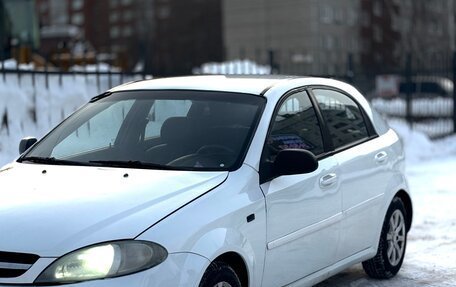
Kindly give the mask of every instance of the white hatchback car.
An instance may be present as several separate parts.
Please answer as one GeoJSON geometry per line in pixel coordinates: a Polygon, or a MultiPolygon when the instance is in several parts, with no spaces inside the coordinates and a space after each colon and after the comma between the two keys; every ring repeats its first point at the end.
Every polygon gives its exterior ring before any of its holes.
{"type": "Polygon", "coordinates": [[[404,155],[400,139],[371,108],[361,94],[350,85],[334,80],[318,78],[199,76],[142,81],[122,85],[94,98],[39,141],[29,138],[21,140],[19,160],[0,169],[0,286],[51,286],[65,284],[76,287],[161,287],[194,286],[209,287],[305,286],[315,284],[355,263],[362,262],[367,274],[376,278],[390,278],[399,271],[405,254],[406,237],[412,223],[412,204],[404,175],[404,155]]]}

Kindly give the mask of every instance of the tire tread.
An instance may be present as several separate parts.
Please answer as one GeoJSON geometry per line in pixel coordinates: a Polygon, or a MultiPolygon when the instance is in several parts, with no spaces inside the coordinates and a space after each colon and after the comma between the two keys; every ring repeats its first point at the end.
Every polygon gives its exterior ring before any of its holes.
{"type": "Polygon", "coordinates": [[[389,225],[389,218],[394,211],[394,210],[399,209],[401,210],[405,218],[405,207],[403,202],[399,197],[395,197],[392,202],[388,210],[385,218],[383,223],[377,253],[374,257],[361,263],[364,270],[368,276],[377,279],[388,279],[394,277],[398,272],[402,264],[403,259],[405,256],[405,250],[401,261],[398,266],[391,266],[387,260],[384,255],[387,244],[386,239],[386,235],[388,231],[389,225]]]}

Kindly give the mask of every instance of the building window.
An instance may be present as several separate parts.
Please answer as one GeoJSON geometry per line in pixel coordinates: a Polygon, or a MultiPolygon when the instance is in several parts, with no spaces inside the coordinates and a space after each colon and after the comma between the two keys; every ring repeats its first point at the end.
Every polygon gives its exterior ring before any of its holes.
{"type": "Polygon", "coordinates": [[[373,37],[374,41],[379,43],[383,41],[383,37],[381,28],[378,26],[373,26],[373,37]]]}
{"type": "Polygon", "coordinates": [[[119,0],[110,0],[109,2],[109,6],[112,8],[114,8],[118,6],[119,4],[119,0]]]}
{"type": "Polygon", "coordinates": [[[133,34],[133,30],[131,26],[125,26],[123,29],[122,35],[124,36],[122,37],[127,37],[125,38],[129,37],[133,34]]]}
{"type": "Polygon", "coordinates": [[[82,9],[84,4],[83,0],[73,0],[72,3],[72,9],[74,10],[78,10],[82,9]]]}
{"type": "Polygon", "coordinates": [[[430,34],[432,34],[440,36],[443,34],[443,28],[440,22],[435,20],[431,20],[428,24],[428,30],[430,34]]]}
{"type": "Polygon", "coordinates": [[[362,18],[362,25],[365,27],[369,27],[370,25],[370,15],[365,11],[363,11],[361,16],[362,18]]]}
{"type": "Polygon", "coordinates": [[[119,13],[117,12],[111,12],[110,17],[109,15],[109,19],[110,23],[114,23],[118,22],[119,18],[119,13]]]}
{"type": "Polygon", "coordinates": [[[355,9],[353,8],[349,8],[347,12],[347,24],[351,26],[355,26],[357,24],[358,20],[358,15],[355,9]]]}
{"type": "Polygon", "coordinates": [[[120,30],[119,32],[119,27],[117,26],[113,26],[112,28],[111,26],[110,33],[110,37],[113,38],[118,38],[119,36],[120,30]]]}
{"type": "Polygon", "coordinates": [[[126,6],[130,5],[133,1],[131,0],[121,0],[121,4],[124,6],[126,6]]]}
{"type": "Polygon", "coordinates": [[[324,6],[320,6],[320,20],[321,22],[326,24],[330,24],[333,22],[334,16],[334,12],[332,7],[328,5],[322,5],[324,6]]]}
{"type": "Polygon", "coordinates": [[[377,17],[382,17],[383,12],[382,9],[383,9],[382,4],[380,1],[375,1],[373,4],[373,14],[377,17]]]}
{"type": "Polygon", "coordinates": [[[123,19],[125,22],[129,22],[130,21],[133,19],[133,12],[130,10],[126,11],[123,14],[123,19]]]}
{"type": "Polygon", "coordinates": [[[48,2],[42,2],[40,6],[39,7],[39,11],[42,15],[43,14],[47,13],[49,9],[49,5],[48,2]]]}
{"type": "Polygon", "coordinates": [[[349,44],[350,46],[351,51],[357,51],[359,50],[358,39],[357,37],[351,37],[350,40],[349,44]]]}
{"type": "Polygon", "coordinates": [[[444,2],[442,1],[428,1],[428,3],[426,3],[428,7],[426,8],[428,9],[435,12],[440,13],[444,11],[444,7],[443,6],[444,2]]]}
{"type": "Polygon", "coordinates": [[[400,23],[400,18],[396,16],[392,16],[391,19],[391,27],[393,31],[400,32],[401,27],[400,25],[401,21],[400,23]]]}
{"type": "Polygon", "coordinates": [[[334,20],[336,24],[343,24],[344,18],[343,9],[336,9],[334,12],[334,20]]]}
{"type": "Polygon", "coordinates": [[[336,45],[336,41],[335,37],[334,37],[330,35],[323,35],[321,39],[322,43],[321,47],[327,50],[331,50],[334,49],[336,45]]]}
{"type": "Polygon", "coordinates": [[[84,21],[84,15],[81,13],[76,13],[72,15],[72,24],[77,25],[82,25],[84,21]]]}
{"type": "Polygon", "coordinates": [[[158,9],[158,18],[161,19],[165,19],[169,18],[170,14],[170,8],[167,6],[163,6],[158,9]]]}

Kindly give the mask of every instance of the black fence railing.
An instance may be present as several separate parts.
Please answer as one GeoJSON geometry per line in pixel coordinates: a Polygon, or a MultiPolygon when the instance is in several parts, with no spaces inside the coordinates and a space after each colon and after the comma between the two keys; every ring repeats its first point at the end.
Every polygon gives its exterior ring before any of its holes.
{"type": "Polygon", "coordinates": [[[145,79],[150,77],[141,72],[135,72],[97,71],[69,71],[47,70],[48,69],[40,70],[30,70],[17,68],[15,69],[1,68],[0,69],[0,78],[6,82],[8,74],[14,76],[17,80],[19,84],[23,81],[24,76],[28,75],[32,79],[31,83],[34,89],[36,88],[38,76],[44,77],[44,87],[49,90],[50,86],[50,78],[58,78],[58,84],[62,87],[64,77],[72,76],[74,77],[81,76],[88,80],[90,78],[94,78],[98,91],[101,92],[114,86],[122,84],[127,81],[145,79]],[[102,85],[102,80],[104,80],[108,83],[106,85],[102,85]]]}
{"type": "Polygon", "coordinates": [[[0,95],[0,120],[0,133],[4,133],[9,137],[18,127],[12,130],[12,126],[20,120],[20,126],[32,124],[52,127],[70,114],[89,99],[113,87],[127,82],[149,78],[149,76],[141,72],[123,72],[109,69],[106,65],[101,69],[92,65],[89,70],[84,67],[78,67],[78,70],[60,70],[54,67],[44,67],[38,69],[25,65],[18,65],[13,61],[4,62],[0,60],[0,92],[4,93],[0,95]],[[52,109],[52,115],[43,109],[43,105],[48,109],[52,109]],[[18,108],[19,105],[26,108],[18,108]]]}
{"type": "MultiPolygon", "coordinates": [[[[413,128],[424,132],[429,136],[433,138],[445,136],[456,132],[456,91],[453,86],[456,79],[456,53],[448,53],[433,60],[412,55],[405,56],[400,63],[391,68],[363,65],[364,56],[352,53],[347,53],[340,55],[333,51],[328,52],[327,59],[320,53],[319,57],[293,51],[265,50],[255,50],[255,56],[250,57],[245,53],[234,59],[250,59],[250,61],[240,61],[236,64],[215,68],[212,73],[227,74],[262,74],[267,73],[327,77],[339,79],[351,83],[361,91],[377,110],[389,118],[406,122],[413,128]]],[[[143,79],[147,77],[143,72],[124,72],[111,67],[100,69],[100,63],[96,61],[91,64],[90,70],[82,65],[76,69],[59,61],[52,63],[48,62],[39,70],[29,70],[18,67],[8,68],[0,60],[0,81],[11,80],[14,76],[20,84],[26,78],[29,85],[36,89],[42,88],[51,89],[53,84],[63,85],[64,80],[73,77],[83,77],[100,92],[128,81],[143,79]]],[[[84,59],[81,63],[90,62],[84,59]]]]}
{"type": "MultiPolygon", "coordinates": [[[[403,121],[408,123],[411,128],[424,132],[431,138],[441,137],[456,133],[456,91],[453,86],[456,81],[456,53],[447,53],[443,55],[420,57],[409,54],[400,59],[398,64],[392,65],[368,65],[364,63],[366,55],[347,53],[339,55],[332,50],[326,55],[321,54],[314,56],[304,53],[296,53],[299,49],[295,51],[264,51],[257,50],[256,57],[252,57],[258,64],[270,66],[271,73],[308,76],[317,76],[334,78],[350,83],[360,90],[376,109],[386,117],[396,121],[403,121]]],[[[237,71],[243,74],[250,72],[241,66],[237,66],[237,71]]]]}

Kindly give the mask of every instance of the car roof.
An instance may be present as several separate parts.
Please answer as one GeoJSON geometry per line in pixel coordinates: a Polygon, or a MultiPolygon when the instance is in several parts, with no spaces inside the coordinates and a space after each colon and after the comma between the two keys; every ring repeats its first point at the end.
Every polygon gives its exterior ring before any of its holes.
{"type": "Polygon", "coordinates": [[[296,78],[295,76],[245,76],[241,75],[237,76],[221,75],[189,76],[167,78],[163,78],[131,82],[123,85],[112,88],[110,92],[142,90],[196,90],[219,91],[254,94],[255,95],[261,95],[271,87],[281,82],[296,78]]]}
{"type": "Polygon", "coordinates": [[[287,92],[294,89],[307,86],[327,86],[339,89],[351,95],[366,111],[369,117],[372,119],[372,114],[371,109],[367,101],[356,88],[344,82],[328,78],[276,75],[202,75],[198,76],[188,76],[136,81],[112,88],[109,92],[148,90],[193,90],[216,91],[251,94],[263,96],[272,102],[276,102],[287,92]]]}

